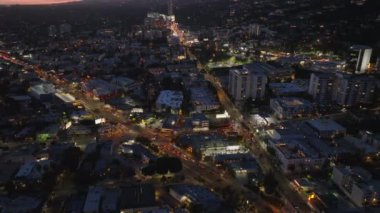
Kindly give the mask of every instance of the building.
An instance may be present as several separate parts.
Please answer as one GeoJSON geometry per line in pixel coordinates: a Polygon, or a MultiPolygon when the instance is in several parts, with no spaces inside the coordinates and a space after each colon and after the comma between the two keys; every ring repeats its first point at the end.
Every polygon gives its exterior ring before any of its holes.
{"type": "Polygon", "coordinates": [[[306,91],[305,89],[301,87],[294,83],[271,83],[270,82],[269,87],[273,95],[278,96],[292,96],[303,95],[306,91]]]}
{"type": "Polygon", "coordinates": [[[380,181],[376,180],[373,180],[371,174],[363,168],[359,167],[348,167],[338,166],[334,167],[332,175],[332,180],[356,206],[360,207],[379,206],[380,204],[380,181]]]}
{"type": "Polygon", "coordinates": [[[241,160],[243,161],[236,162],[232,162],[227,164],[227,168],[236,179],[245,184],[252,183],[253,183],[257,184],[260,178],[261,174],[261,170],[256,160],[247,161],[241,160]]]}
{"type": "Polygon", "coordinates": [[[118,88],[114,85],[109,83],[108,82],[101,79],[93,79],[85,83],[82,83],[82,87],[84,91],[85,91],[87,95],[91,96],[96,99],[105,100],[110,99],[114,97],[117,97],[119,94],[118,88]]]}
{"type": "Polygon", "coordinates": [[[362,74],[366,72],[368,68],[370,61],[372,52],[372,48],[368,46],[360,45],[355,45],[350,47],[349,53],[348,57],[346,61],[346,70],[348,73],[357,74],[362,74]]]}
{"type": "Polygon", "coordinates": [[[380,55],[378,58],[377,56],[376,65],[375,63],[376,72],[379,73],[380,73],[380,55]]]}
{"type": "Polygon", "coordinates": [[[181,203],[186,205],[190,205],[193,204],[202,206],[203,210],[205,210],[201,212],[218,212],[219,208],[220,208],[221,202],[219,198],[212,192],[208,189],[201,186],[186,184],[180,184],[176,185],[170,186],[169,190],[169,194],[175,199],[181,203]]]}
{"type": "Polygon", "coordinates": [[[265,90],[267,82],[268,81],[266,76],[264,72],[258,71],[253,71],[246,68],[240,69],[234,69],[230,70],[229,75],[229,80],[228,91],[235,101],[240,102],[238,101],[243,101],[249,98],[253,100],[260,100],[264,98],[266,90],[265,90]]]}
{"type": "Polygon", "coordinates": [[[50,169],[50,160],[42,160],[40,161],[30,161],[23,164],[15,175],[15,179],[20,182],[27,181],[40,181],[45,173],[50,169]],[[46,169],[41,169],[41,168],[45,168],[46,169]]]}
{"type": "Polygon", "coordinates": [[[309,115],[313,113],[314,111],[314,105],[305,99],[292,97],[284,97],[280,98],[274,98],[270,100],[270,107],[273,111],[274,115],[280,119],[289,119],[297,117],[304,117],[309,115]]]}
{"type": "Polygon", "coordinates": [[[177,144],[182,147],[187,149],[189,151],[195,156],[199,158],[212,158],[217,155],[226,154],[230,154],[247,153],[248,151],[244,146],[240,144],[236,141],[230,140],[218,134],[189,134],[185,135],[181,135],[177,141],[177,144]]]}
{"type": "Polygon", "coordinates": [[[67,35],[71,34],[71,32],[72,28],[70,24],[64,23],[60,25],[59,28],[60,32],[60,36],[63,37],[67,35]]]}
{"type": "Polygon", "coordinates": [[[375,93],[378,84],[378,80],[373,76],[364,75],[354,76],[356,75],[337,74],[337,78],[334,87],[332,95],[332,99],[335,103],[344,107],[352,107],[362,105],[369,105],[373,103],[375,99],[375,93]]]}
{"type": "Polygon", "coordinates": [[[309,95],[311,95],[314,101],[320,104],[327,104],[331,103],[332,98],[332,94],[334,87],[335,80],[335,76],[334,74],[326,73],[312,73],[310,77],[308,92],[309,95]]]}
{"type": "Polygon", "coordinates": [[[281,163],[281,167],[284,172],[289,173],[296,171],[304,171],[317,169],[322,167],[327,158],[324,156],[317,150],[308,143],[302,138],[284,138],[280,140],[269,140],[269,144],[274,150],[278,159],[281,163]]]}
{"type": "Polygon", "coordinates": [[[53,38],[57,37],[57,35],[58,31],[56,26],[52,25],[51,24],[48,28],[48,36],[53,38]]]}
{"type": "Polygon", "coordinates": [[[193,131],[208,131],[209,129],[209,121],[207,117],[203,114],[201,113],[195,113],[191,115],[191,120],[193,128],[193,131]]]}
{"type": "Polygon", "coordinates": [[[30,87],[29,91],[31,96],[41,101],[47,101],[52,99],[54,95],[55,91],[55,87],[53,84],[47,83],[41,83],[30,87]]]}
{"type": "Polygon", "coordinates": [[[111,189],[105,190],[105,192],[103,194],[103,198],[101,204],[101,212],[117,212],[120,210],[119,207],[119,202],[121,194],[121,190],[118,188],[113,188],[115,189],[111,189]]]}
{"type": "Polygon", "coordinates": [[[250,116],[250,123],[255,127],[262,127],[269,126],[275,123],[275,119],[274,119],[268,114],[254,114],[250,116]]]}
{"type": "Polygon", "coordinates": [[[216,98],[215,94],[212,93],[209,88],[208,88],[204,86],[199,86],[201,87],[191,87],[190,89],[191,103],[193,107],[193,109],[197,112],[207,111],[219,109],[220,108],[220,104],[216,98]]]}
{"type": "Polygon", "coordinates": [[[154,212],[159,209],[159,208],[156,202],[154,185],[149,184],[138,184],[140,185],[135,185],[124,187],[122,187],[122,190],[120,200],[120,212],[126,212],[124,213],[135,212],[154,212]]]}
{"type": "Polygon", "coordinates": [[[131,91],[135,91],[135,90],[139,89],[140,85],[140,84],[133,80],[129,78],[125,77],[120,77],[120,76],[112,79],[111,84],[116,85],[114,86],[120,87],[123,91],[127,92],[131,91]]]}
{"type": "Polygon", "coordinates": [[[100,208],[102,196],[104,190],[103,187],[99,186],[93,186],[89,188],[85,202],[83,209],[83,212],[86,213],[95,213],[100,212],[100,208]]]}
{"type": "Polygon", "coordinates": [[[44,200],[38,196],[34,195],[35,196],[29,196],[21,195],[8,202],[1,208],[2,212],[6,213],[23,212],[40,212],[44,202],[44,200]]]}
{"type": "Polygon", "coordinates": [[[266,63],[260,62],[255,62],[250,64],[244,65],[245,66],[243,67],[251,72],[255,72],[264,73],[267,77],[268,81],[273,83],[276,82],[283,82],[292,80],[294,76],[294,71],[290,69],[284,68],[279,68],[266,63]]]}
{"type": "Polygon", "coordinates": [[[162,91],[161,91],[156,101],[156,110],[160,112],[164,111],[169,110],[173,113],[175,113],[179,112],[180,109],[183,101],[183,95],[181,91],[168,90],[164,90],[162,91]]]}
{"type": "Polygon", "coordinates": [[[344,136],[346,133],[346,128],[345,128],[339,124],[334,121],[330,119],[319,119],[317,120],[310,120],[306,122],[316,133],[320,138],[332,139],[333,138],[340,136],[344,136]]]}

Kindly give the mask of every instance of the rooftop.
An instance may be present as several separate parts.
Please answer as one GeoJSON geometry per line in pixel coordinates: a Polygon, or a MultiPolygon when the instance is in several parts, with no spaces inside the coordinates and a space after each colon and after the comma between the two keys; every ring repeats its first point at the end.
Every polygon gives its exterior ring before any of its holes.
{"type": "Polygon", "coordinates": [[[207,188],[200,186],[196,185],[184,184],[178,184],[180,185],[175,185],[171,186],[171,189],[181,196],[188,198],[192,202],[204,205],[206,206],[211,205],[219,204],[220,202],[219,198],[212,192],[207,188]]]}
{"type": "Polygon", "coordinates": [[[103,188],[99,186],[92,186],[88,191],[87,196],[83,209],[84,212],[98,212],[100,204],[101,198],[103,192],[103,188]]]}
{"type": "Polygon", "coordinates": [[[183,99],[183,95],[181,91],[168,90],[164,90],[160,92],[160,94],[157,99],[156,103],[159,105],[164,105],[170,107],[174,109],[179,109],[181,106],[183,99]]]}
{"type": "Polygon", "coordinates": [[[39,84],[36,85],[32,86],[31,86],[30,90],[33,92],[38,94],[39,95],[47,94],[51,94],[55,92],[55,88],[53,84],[47,83],[43,83],[39,84]]]}
{"type": "Polygon", "coordinates": [[[300,93],[307,91],[296,84],[292,83],[270,83],[269,86],[272,91],[277,95],[283,95],[285,94],[300,93]]]}
{"type": "Polygon", "coordinates": [[[302,107],[311,106],[312,104],[311,102],[305,99],[294,97],[284,97],[280,98],[275,98],[270,100],[277,101],[282,107],[291,108],[302,107]]]}
{"type": "Polygon", "coordinates": [[[320,131],[345,131],[346,129],[342,126],[333,120],[329,119],[318,119],[316,120],[311,120],[307,121],[308,124],[314,128],[320,131]]]}

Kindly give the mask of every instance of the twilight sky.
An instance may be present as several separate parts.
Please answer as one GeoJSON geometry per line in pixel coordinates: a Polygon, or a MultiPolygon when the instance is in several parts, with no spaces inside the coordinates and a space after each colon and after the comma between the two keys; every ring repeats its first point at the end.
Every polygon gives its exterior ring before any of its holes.
{"type": "Polygon", "coordinates": [[[20,4],[30,4],[28,5],[37,4],[48,4],[63,3],[77,1],[81,1],[79,0],[0,0],[0,5],[3,4],[3,5],[20,4]]]}

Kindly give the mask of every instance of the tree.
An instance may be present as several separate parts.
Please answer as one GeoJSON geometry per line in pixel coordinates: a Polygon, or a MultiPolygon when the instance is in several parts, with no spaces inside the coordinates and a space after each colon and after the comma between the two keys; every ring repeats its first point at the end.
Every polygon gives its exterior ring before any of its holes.
{"type": "Polygon", "coordinates": [[[156,172],[156,166],[154,165],[149,165],[143,168],[142,169],[141,171],[144,176],[153,176],[156,172]]]}
{"type": "Polygon", "coordinates": [[[135,141],[136,139],[136,141],[141,143],[142,144],[146,146],[149,146],[151,144],[151,140],[150,139],[143,136],[139,136],[137,137],[136,137],[135,141]]]}
{"type": "Polygon", "coordinates": [[[173,86],[173,80],[169,75],[168,77],[164,77],[161,84],[162,85],[162,89],[165,90],[171,90],[173,86]]]}
{"type": "Polygon", "coordinates": [[[264,183],[265,191],[267,194],[271,194],[274,193],[275,190],[278,184],[278,182],[276,181],[272,172],[269,172],[269,173],[265,175],[263,183],[264,183]]]}
{"type": "Polygon", "coordinates": [[[130,177],[136,176],[135,175],[135,169],[132,167],[129,166],[125,168],[124,171],[124,176],[129,178],[130,177]]]}
{"type": "Polygon", "coordinates": [[[276,152],[272,147],[268,146],[267,148],[267,152],[273,156],[276,156],[276,152]]]}
{"type": "Polygon", "coordinates": [[[205,212],[205,211],[204,207],[200,204],[191,203],[189,206],[189,211],[192,213],[200,213],[205,212]]]}
{"type": "Polygon", "coordinates": [[[79,163],[81,157],[83,153],[80,149],[79,147],[70,147],[63,152],[62,157],[61,163],[64,168],[73,171],[75,171],[79,163]]]}
{"type": "Polygon", "coordinates": [[[169,167],[168,163],[169,163],[168,157],[160,157],[162,158],[158,158],[156,162],[156,172],[159,174],[164,175],[168,173],[169,171],[169,167]]]}
{"type": "Polygon", "coordinates": [[[162,157],[157,159],[156,164],[157,169],[157,173],[162,174],[166,174],[169,172],[173,173],[177,173],[181,171],[182,169],[182,163],[180,159],[175,157],[162,157]]]}
{"type": "Polygon", "coordinates": [[[170,157],[168,160],[169,171],[173,173],[177,173],[181,171],[182,169],[182,163],[180,159],[175,157],[170,157]]]}

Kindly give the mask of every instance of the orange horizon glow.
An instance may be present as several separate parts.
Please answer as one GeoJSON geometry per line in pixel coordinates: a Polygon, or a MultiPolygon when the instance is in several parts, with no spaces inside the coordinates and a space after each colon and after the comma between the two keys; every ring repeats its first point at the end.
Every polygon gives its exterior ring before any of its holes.
{"type": "Polygon", "coordinates": [[[82,1],[80,0],[0,0],[0,5],[39,5],[54,4],[58,4],[72,2],[82,1]]]}

